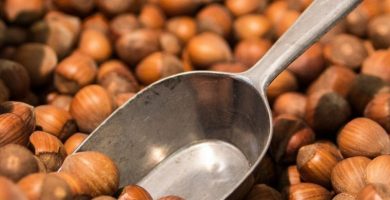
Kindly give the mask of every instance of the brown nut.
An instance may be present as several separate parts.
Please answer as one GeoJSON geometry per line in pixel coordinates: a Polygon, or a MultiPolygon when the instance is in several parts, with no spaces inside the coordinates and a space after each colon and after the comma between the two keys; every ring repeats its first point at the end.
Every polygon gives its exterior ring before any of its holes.
{"type": "Polygon", "coordinates": [[[72,33],[73,35],[73,42],[77,42],[76,41],[78,38],[81,28],[81,22],[79,18],[75,16],[66,14],[58,11],[49,11],[45,16],[45,20],[51,22],[57,22],[68,28],[72,33]]]}
{"type": "Polygon", "coordinates": [[[212,4],[208,5],[201,10],[197,13],[196,18],[198,25],[199,31],[203,32],[207,32],[207,31],[216,33],[226,38],[228,37],[230,33],[232,28],[233,20],[231,15],[227,9],[223,6],[219,4],[215,3],[216,4],[212,4]]]}
{"type": "Polygon", "coordinates": [[[74,118],[80,130],[86,133],[90,133],[105,119],[115,110],[115,106],[111,97],[107,91],[103,87],[96,85],[89,85],[80,90],[74,97],[71,104],[70,109],[71,114],[74,118]]]}
{"type": "Polygon", "coordinates": [[[172,18],[167,21],[166,29],[170,32],[176,35],[182,43],[183,44],[187,43],[189,40],[197,34],[198,30],[196,21],[192,18],[190,17],[183,16],[179,17],[176,17],[172,18]]]}
{"type": "Polygon", "coordinates": [[[356,200],[356,197],[353,195],[351,195],[347,193],[341,193],[337,194],[336,196],[334,196],[332,200],[356,200]]]}
{"type": "Polygon", "coordinates": [[[141,5],[142,5],[142,1],[136,0],[96,0],[95,3],[99,10],[108,15],[112,16],[117,15],[122,13],[131,11],[133,12],[138,11],[141,5]]]}
{"type": "Polygon", "coordinates": [[[185,199],[178,196],[172,195],[170,195],[168,196],[161,197],[157,200],[185,200],[185,199]]]}
{"type": "Polygon", "coordinates": [[[374,47],[378,49],[385,49],[389,47],[390,47],[390,15],[388,14],[386,15],[381,15],[371,20],[368,25],[368,31],[369,37],[372,42],[374,47]]]}
{"type": "Polygon", "coordinates": [[[30,78],[28,72],[24,66],[20,65],[20,64],[9,60],[1,59],[0,60],[0,79],[4,85],[8,90],[10,97],[17,98],[21,98],[26,96],[30,87],[30,78]],[[19,81],[14,81],[17,80],[19,81]]]}
{"type": "Polygon", "coordinates": [[[49,133],[55,136],[61,140],[65,140],[72,134],[76,132],[77,127],[74,120],[68,111],[62,109],[55,106],[49,105],[42,105],[38,106],[34,109],[36,118],[36,128],[49,133]]]}
{"type": "Polygon", "coordinates": [[[68,138],[64,144],[64,148],[65,148],[67,154],[69,155],[73,153],[78,147],[88,136],[87,134],[81,133],[76,133],[74,134],[68,138]]]}
{"type": "Polygon", "coordinates": [[[252,38],[248,39],[244,39],[237,43],[234,49],[234,57],[236,61],[241,63],[247,67],[252,67],[259,59],[263,57],[268,50],[272,45],[272,44],[269,40],[256,38],[252,38]]]}
{"type": "Polygon", "coordinates": [[[78,15],[84,16],[92,11],[94,7],[95,3],[95,1],[93,0],[82,0],[84,1],[76,0],[53,0],[53,1],[56,6],[57,7],[64,11],[72,13],[78,15]]]}
{"type": "Polygon", "coordinates": [[[87,29],[82,32],[80,38],[78,47],[80,51],[81,52],[89,56],[97,62],[101,62],[106,60],[110,57],[112,53],[112,49],[111,44],[108,37],[103,33],[99,31],[91,29],[87,29]]]}
{"type": "Polygon", "coordinates": [[[320,143],[316,143],[304,146],[299,149],[297,157],[297,166],[303,180],[304,181],[318,184],[327,188],[331,188],[331,182],[330,178],[333,167],[343,158],[337,147],[320,143]]]}
{"type": "Polygon", "coordinates": [[[71,173],[60,171],[61,172],[51,173],[59,177],[65,181],[71,189],[74,199],[78,199],[82,200],[86,199],[90,199],[92,198],[90,194],[89,196],[89,187],[91,186],[84,184],[85,183],[79,181],[77,176],[75,176],[71,173]]]}
{"type": "Polygon", "coordinates": [[[150,194],[143,188],[141,186],[135,185],[127,185],[123,190],[118,199],[119,200],[129,200],[133,199],[142,200],[152,200],[152,198],[150,194]]]}
{"type": "Polygon", "coordinates": [[[249,69],[240,63],[230,62],[226,62],[224,63],[217,63],[211,66],[208,70],[217,71],[227,72],[236,73],[243,72],[249,69]]]}
{"type": "Polygon", "coordinates": [[[267,37],[269,34],[271,30],[271,24],[269,20],[264,16],[260,14],[249,14],[238,17],[235,21],[234,20],[233,27],[234,33],[236,38],[240,40],[245,39],[254,38],[258,38],[267,37]]]}
{"type": "Polygon", "coordinates": [[[274,27],[277,25],[282,18],[285,13],[286,12],[290,9],[289,8],[287,1],[273,1],[266,9],[264,13],[267,18],[268,19],[269,19],[274,27]]]}
{"type": "Polygon", "coordinates": [[[109,22],[107,18],[102,14],[101,13],[97,13],[93,15],[91,15],[85,18],[82,24],[82,28],[83,30],[92,29],[99,31],[103,33],[108,34],[109,32],[109,22]]]}
{"type": "Polygon", "coordinates": [[[135,30],[141,27],[141,25],[140,23],[134,14],[133,14],[125,13],[127,14],[122,14],[115,17],[111,20],[109,25],[110,31],[114,39],[115,40],[128,33],[130,33],[135,30]]]}
{"type": "Polygon", "coordinates": [[[158,4],[168,16],[184,15],[188,15],[193,13],[198,7],[200,5],[200,1],[188,0],[183,0],[179,1],[173,0],[159,0],[158,3],[158,4]]]}
{"type": "Polygon", "coordinates": [[[365,1],[361,3],[358,7],[349,14],[347,16],[345,20],[346,22],[346,26],[349,32],[353,34],[361,37],[366,35],[367,31],[367,27],[369,22],[374,17],[381,13],[381,9],[382,9],[380,6],[382,1],[380,0],[372,0],[370,1],[365,1]]]}
{"type": "Polygon", "coordinates": [[[359,157],[353,157],[345,159],[339,162],[333,169],[331,175],[331,180],[334,190],[338,193],[343,192],[348,193],[352,195],[355,195],[365,186],[366,182],[365,178],[366,174],[366,169],[371,160],[365,157],[357,156],[359,157]]]}
{"type": "Polygon", "coordinates": [[[162,78],[175,74],[179,73],[184,71],[183,65],[181,61],[175,56],[165,52],[156,52],[151,54],[146,57],[137,65],[135,70],[137,78],[144,84],[148,85],[162,78]]]}
{"type": "Polygon", "coordinates": [[[57,57],[55,51],[49,46],[43,44],[35,43],[26,43],[21,46],[17,48],[14,56],[14,60],[24,66],[27,70],[31,79],[32,86],[36,87],[41,86],[47,83],[50,79],[52,75],[57,64],[57,57]]]}
{"type": "Polygon", "coordinates": [[[68,111],[69,111],[70,105],[73,98],[71,96],[67,95],[57,95],[56,97],[49,102],[48,102],[49,104],[65,110],[68,111]]]}
{"type": "Polygon", "coordinates": [[[254,185],[248,194],[246,195],[245,200],[282,200],[282,195],[276,190],[275,189],[264,184],[256,184],[258,185],[254,185]]]}
{"type": "Polygon", "coordinates": [[[341,130],[337,138],[337,143],[339,147],[341,152],[345,157],[360,156],[365,156],[371,158],[384,154],[390,154],[390,141],[389,137],[387,133],[379,124],[372,120],[367,118],[356,118],[346,124],[341,130]]]}
{"type": "Polygon", "coordinates": [[[279,177],[278,186],[278,188],[282,189],[292,185],[301,183],[302,182],[301,179],[300,174],[296,165],[291,165],[284,169],[279,177]]]}
{"type": "Polygon", "coordinates": [[[274,102],[273,107],[274,114],[277,116],[281,114],[291,114],[300,117],[304,117],[307,98],[306,96],[300,93],[294,92],[286,92],[277,97],[274,102]]]}
{"type": "Polygon", "coordinates": [[[16,182],[25,176],[32,173],[38,172],[38,165],[36,160],[33,154],[26,148],[22,146],[14,144],[9,144],[0,148],[0,176],[4,176],[10,179],[15,182],[16,182]]]}
{"type": "Polygon", "coordinates": [[[364,116],[373,120],[380,124],[389,134],[390,132],[390,93],[382,93],[384,94],[379,94],[374,97],[367,105],[364,112],[364,116]]]}
{"type": "Polygon", "coordinates": [[[74,94],[78,91],[83,87],[88,85],[94,82],[97,72],[97,68],[96,64],[92,58],[86,55],[77,52],[62,60],[55,69],[54,82],[56,89],[62,93],[69,94],[74,94]]]}
{"type": "Polygon", "coordinates": [[[119,94],[114,97],[115,98],[115,102],[117,106],[118,107],[122,106],[124,104],[133,97],[135,96],[135,93],[130,92],[128,93],[123,93],[119,94]]]}
{"type": "Polygon", "coordinates": [[[142,8],[139,15],[139,21],[142,26],[147,28],[156,29],[160,29],[164,27],[166,18],[164,13],[163,12],[160,7],[159,7],[154,4],[145,4],[142,8]]]}
{"type": "Polygon", "coordinates": [[[310,95],[318,91],[323,90],[327,90],[335,92],[345,98],[348,94],[353,82],[354,81],[356,77],[356,73],[351,69],[345,67],[337,66],[330,66],[313,82],[312,82],[307,91],[308,95],[310,95]]]}
{"type": "Polygon", "coordinates": [[[300,118],[293,115],[286,114],[282,114],[275,118],[273,124],[273,138],[271,142],[270,148],[270,152],[275,161],[279,163],[289,163],[295,161],[299,148],[305,145],[313,143],[315,139],[315,135],[311,128],[307,126],[305,122],[300,118]]]}
{"type": "Polygon", "coordinates": [[[132,66],[136,65],[138,62],[150,54],[159,50],[160,49],[159,42],[159,34],[157,31],[146,29],[138,29],[138,30],[125,34],[118,39],[115,44],[116,52],[121,59],[128,64],[132,66]]]}
{"type": "Polygon", "coordinates": [[[368,184],[360,191],[356,198],[356,200],[370,200],[374,199],[377,200],[381,200],[390,199],[390,189],[388,185],[380,184],[368,184]]]}
{"type": "Polygon", "coordinates": [[[4,199],[4,200],[8,199],[17,200],[27,200],[27,198],[22,192],[20,188],[14,183],[10,180],[4,177],[1,177],[0,175],[0,199],[4,199]]]}
{"type": "Polygon", "coordinates": [[[291,186],[284,190],[283,196],[284,198],[282,199],[299,200],[330,200],[331,198],[331,194],[328,190],[321,186],[316,184],[310,183],[300,183],[298,184],[291,185],[291,186]]]}
{"type": "Polygon", "coordinates": [[[320,90],[308,96],[306,107],[306,113],[305,118],[307,122],[316,132],[330,134],[335,131],[341,126],[348,120],[351,113],[350,107],[347,101],[340,95],[334,92],[327,90],[320,90]]]}
{"type": "Polygon", "coordinates": [[[44,1],[42,0],[32,0],[28,1],[20,0],[4,0],[6,1],[2,2],[2,7],[4,14],[8,21],[12,23],[27,24],[31,24],[29,23],[33,22],[41,17],[44,11],[44,1]]]}
{"type": "Polygon", "coordinates": [[[188,43],[186,48],[188,52],[189,58],[191,63],[195,68],[202,69],[206,69],[215,64],[221,62],[226,62],[232,60],[232,53],[230,48],[226,41],[220,36],[214,33],[208,32],[199,34],[192,38],[188,43]]]}
{"type": "Polygon", "coordinates": [[[92,199],[93,200],[116,200],[116,198],[110,196],[104,195],[103,196],[99,196],[92,199]]]}
{"type": "Polygon", "coordinates": [[[240,1],[234,0],[226,0],[225,3],[225,5],[233,15],[237,17],[243,15],[251,13],[255,13],[264,10],[264,9],[267,5],[267,0],[238,0],[240,1]]]}
{"type": "Polygon", "coordinates": [[[165,31],[160,34],[159,39],[160,46],[162,51],[173,54],[174,55],[179,55],[182,51],[182,46],[180,41],[178,37],[172,33],[165,31]]]}
{"type": "Polygon", "coordinates": [[[347,34],[341,34],[334,37],[329,43],[325,45],[324,50],[324,54],[326,59],[331,63],[337,65],[345,66],[354,69],[358,69],[362,64],[365,59],[368,55],[367,49],[365,47],[363,41],[359,38],[355,36],[347,34]]]}
{"type": "Polygon", "coordinates": [[[65,159],[63,164],[61,168],[61,172],[65,172],[74,177],[76,181],[88,188],[88,195],[94,197],[102,195],[111,195],[118,189],[119,183],[119,173],[118,169],[113,160],[103,154],[98,152],[87,151],[85,152],[81,152],[70,155],[65,159]]]}
{"type": "Polygon", "coordinates": [[[361,69],[362,74],[365,74],[375,76],[380,78],[389,83],[390,83],[390,69],[387,67],[390,63],[390,50],[381,50],[375,52],[366,59],[363,63],[362,70],[361,69]]]}
{"type": "Polygon", "coordinates": [[[31,174],[25,177],[18,182],[18,185],[29,200],[71,200],[73,196],[70,188],[66,181],[62,179],[58,176],[52,174],[36,173],[35,174],[31,174]]]}
{"type": "Polygon", "coordinates": [[[390,182],[390,170],[389,172],[390,166],[390,156],[388,155],[383,155],[375,158],[369,163],[366,169],[366,177],[367,183],[379,184],[383,184],[387,186],[389,186],[390,182]]]}
{"type": "Polygon", "coordinates": [[[280,95],[287,92],[291,92],[297,90],[298,88],[298,82],[294,74],[288,70],[284,70],[272,81],[267,90],[267,95],[268,99],[272,102],[273,101],[280,95]]]}

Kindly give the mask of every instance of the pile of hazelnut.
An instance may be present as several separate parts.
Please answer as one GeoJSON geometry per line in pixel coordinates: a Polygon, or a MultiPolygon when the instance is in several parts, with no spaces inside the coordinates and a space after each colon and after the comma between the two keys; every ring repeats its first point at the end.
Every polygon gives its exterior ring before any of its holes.
{"type": "MultiPolygon", "coordinates": [[[[115,164],[109,157],[97,152],[73,152],[97,126],[115,110],[144,87],[162,78],[181,72],[193,70],[210,70],[230,72],[242,72],[254,65],[310,4],[311,0],[57,0],[1,0],[0,5],[0,200],[54,200],[83,199],[106,200],[114,199],[127,200],[152,200],[150,193],[135,184],[118,189],[120,175],[115,164]]],[[[250,200],[278,200],[282,199],[303,200],[390,200],[390,0],[364,0],[362,4],[351,13],[279,75],[269,86],[267,93],[273,112],[273,138],[268,153],[261,162],[259,172],[255,174],[256,183],[243,199],[250,200]]],[[[157,197],[161,200],[183,200],[180,196],[157,197]]]]}

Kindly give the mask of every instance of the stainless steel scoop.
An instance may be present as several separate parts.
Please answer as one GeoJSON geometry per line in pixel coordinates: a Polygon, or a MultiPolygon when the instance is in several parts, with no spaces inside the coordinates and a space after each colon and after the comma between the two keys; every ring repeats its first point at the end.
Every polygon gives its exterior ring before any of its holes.
{"type": "Polygon", "coordinates": [[[265,95],[265,91],[270,82],[298,56],[328,30],[331,26],[355,7],[362,0],[315,0],[292,27],[281,37],[261,60],[247,72],[237,74],[203,71],[183,73],[159,81],[146,88],[117,110],[93,132],[77,151],[91,150],[103,152],[112,158],[120,168],[120,187],[131,183],[143,186],[156,198],[166,195],[177,195],[189,200],[204,200],[237,199],[247,192],[253,183],[257,167],[268,147],[271,139],[271,112],[265,95]]]}

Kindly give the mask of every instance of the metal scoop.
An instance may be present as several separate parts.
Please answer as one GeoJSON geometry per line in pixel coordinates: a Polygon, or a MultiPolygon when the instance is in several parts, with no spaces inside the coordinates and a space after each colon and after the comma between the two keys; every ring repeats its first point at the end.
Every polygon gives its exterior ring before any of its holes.
{"type": "Polygon", "coordinates": [[[355,7],[362,0],[315,0],[290,29],[281,37],[261,60],[248,71],[238,74],[203,71],[183,73],[159,81],[146,88],[117,110],[94,131],[77,151],[95,150],[104,153],[112,158],[120,169],[120,187],[130,184],[139,184],[148,190],[154,199],[167,195],[177,195],[189,200],[205,200],[238,199],[249,190],[255,179],[256,170],[270,143],[272,130],[271,113],[266,96],[266,89],[270,82],[298,56],[328,30],[331,26],[355,7]]]}

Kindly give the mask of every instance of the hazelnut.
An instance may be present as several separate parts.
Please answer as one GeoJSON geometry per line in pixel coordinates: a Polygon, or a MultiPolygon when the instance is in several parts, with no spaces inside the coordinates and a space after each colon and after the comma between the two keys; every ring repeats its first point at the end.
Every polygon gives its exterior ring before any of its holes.
{"type": "Polygon", "coordinates": [[[251,67],[259,61],[265,54],[270,48],[272,44],[269,40],[256,38],[250,38],[248,39],[244,39],[237,43],[234,49],[234,57],[236,61],[241,63],[247,67],[251,67]]]}
{"type": "Polygon", "coordinates": [[[55,175],[52,174],[36,173],[35,174],[31,174],[25,177],[18,182],[18,185],[22,191],[27,197],[28,199],[33,200],[45,199],[50,200],[48,199],[55,200],[71,200],[73,196],[72,197],[72,192],[69,186],[66,181],[55,175]]]}
{"type": "Polygon", "coordinates": [[[378,184],[368,184],[360,191],[356,198],[358,200],[367,200],[376,199],[380,200],[389,199],[390,197],[390,189],[388,185],[378,184]]]}
{"type": "Polygon", "coordinates": [[[288,70],[284,70],[272,81],[267,90],[267,95],[268,99],[272,102],[280,95],[287,92],[291,92],[297,90],[298,88],[298,83],[296,77],[288,70]]]}
{"type": "Polygon", "coordinates": [[[56,97],[49,102],[48,102],[49,104],[65,110],[68,111],[69,111],[70,105],[73,98],[71,96],[67,95],[57,95],[56,97]]]}
{"type": "Polygon", "coordinates": [[[34,109],[36,117],[36,123],[37,129],[41,129],[41,130],[49,133],[57,137],[61,140],[66,140],[71,134],[75,133],[77,128],[74,120],[68,111],[65,110],[52,105],[41,105],[34,109]]]}
{"type": "Polygon", "coordinates": [[[159,34],[157,31],[145,29],[139,29],[132,32],[124,34],[117,40],[115,45],[116,49],[116,52],[121,59],[128,64],[133,66],[137,64],[141,60],[150,54],[159,50],[160,49],[159,42],[158,38],[159,34]]]}
{"type": "Polygon", "coordinates": [[[245,200],[282,200],[282,197],[280,193],[276,190],[264,184],[256,184],[258,185],[254,185],[248,194],[246,195],[245,200]]]}
{"type": "Polygon", "coordinates": [[[112,198],[114,197],[103,195],[105,196],[99,196],[92,199],[93,200],[116,200],[116,198],[112,198]]]}
{"type": "Polygon", "coordinates": [[[341,160],[344,159],[339,151],[335,146],[327,145],[320,143],[315,143],[313,144],[304,146],[299,149],[297,157],[297,166],[303,180],[304,181],[318,184],[325,187],[330,188],[331,186],[331,182],[330,178],[333,167],[341,160]]]}
{"type": "Polygon", "coordinates": [[[133,97],[135,96],[135,93],[130,92],[128,93],[122,93],[115,96],[115,102],[117,106],[118,107],[122,106],[124,104],[133,97]]]}
{"type": "Polygon", "coordinates": [[[137,65],[136,69],[136,73],[137,77],[143,84],[148,85],[162,78],[175,74],[179,73],[184,71],[183,65],[179,59],[175,56],[168,53],[162,52],[156,52],[151,54],[146,57],[137,65]]]}
{"type": "Polygon", "coordinates": [[[9,199],[16,200],[27,200],[27,198],[22,192],[20,188],[10,180],[4,177],[1,177],[0,175],[0,199],[4,199],[5,200],[9,199]]]}
{"type": "Polygon", "coordinates": [[[388,14],[386,15],[381,15],[371,20],[368,25],[368,32],[370,40],[372,41],[375,48],[380,49],[385,49],[389,47],[390,47],[390,15],[388,14]]]}
{"type": "Polygon", "coordinates": [[[64,180],[67,183],[71,190],[73,195],[74,199],[81,200],[85,200],[93,198],[89,195],[90,191],[89,188],[90,186],[84,183],[79,181],[77,176],[74,176],[73,174],[61,171],[60,172],[52,173],[50,174],[53,174],[64,180]]]}
{"type": "Polygon", "coordinates": [[[299,148],[305,145],[313,143],[315,139],[315,133],[306,124],[302,119],[293,115],[286,114],[282,114],[275,118],[273,122],[273,138],[270,145],[270,152],[276,162],[289,163],[295,161],[299,148]]]}
{"type": "Polygon", "coordinates": [[[356,77],[356,73],[351,69],[345,67],[337,66],[329,66],[314,82],[313,81],[306,92],[310,95],[318,91],[323,90],[327,90],[335,92],[341,96],[346,98],[348,94],[351,87],[352,83],[356,77]]]}
{"type": "Polygon", "coordinates": [[[363,41],[359,38],[355,36],[347,34],[341,34],[334,37],[330,42],[325,45],[324,49],[324,53],[325,57],[330,63],[334,64],[348,67],[352,69],[356,69],[360,67],[368,55],[367,49],[365,47],[363,41]]]}
{"type": "Polygon", "coordinates": [[[306,112],[305,117],[306,121],[316,132],[329,134],[336,130],[346,122],[349,118],[351,114],[350,106],[346,100],[340,95],[338,93],[327,90],[321,90],[316,92],[309,95],[307,99],[306,108],[306,112]]]}
{"type": "Polygon", "coordinates": [[[134,11],[138,10],[141,1],[139,0],[95,0],[96,4],[96,5],[101,12],[102,10],[102,12],[112,16],[116,15],[130,11],[134,11]]]}
{"type": "Polygon", "coordinates": [[[96,64],[92,58],[86,55],[79,53],[74,53],[61,61],[55,69],[54,82],[55,87],[62,93],[69,94],[73,94],[80,90],[81,88],[90,84],[94,82],[97,72],[97,68],[96,64]]]}
{"type": "Polygon", "coordinates": [[[281,188],[281,189],[292,185],[301,183],[301,181],[300,174],[296,165],[291,165],[284,169],[279,177],[278,187],[281,188]]]}
{"type": "Polygon", "coordinates": [[[225,63],[217,63],[213,65],[209,68],[209,70],[216,71],[226,72],[235,73],[239,73],[247,70],[248,68],[243,65],[244,64],[238,63],[227,62],[225,63]]]}
{"type": "Polygon", "coordinates": [[[203,33],[199,34],[191,39],[188,43],[186,49],[187,49],[189,58],[191,63],[195,67],[199,69],[206,69],[215,64],[221,62],[226,62],[232,60],[232,53],[230,48],[227,42],[220,36],[214,33],[208,32],[203,33]]]}
{"type": "Polygon", "coordinates": [[[43,173],[47,173],[46,165],[36,156],[34,156],[34,157],[37,162],[38,168],[38,172],[43,173]]]}
{"type": "Polygon", "coordinates": [[[3,101],[8,101],[10,96],[10,93],[8,88],[5,84],[3,80],[0,79],[0,103],[5,102],[3,101]]]}
{"type": "Polygon", "coordinates": [[[364,112],[364,116],[373,120],[380,124],[389,134],[390,132],[390,93],[382,93],[384,94],[379,94],[374,97],[367,105],[364,112]]]}
{"type": "Polygon", "coordinates": [[[140,24],[144,27],[154,29],[160,29],[164,27],[166,18],[164,13],[163,12],[160,7],[159,7],[154,4],[145,4],[142,8],[140,12],[139,17],[140,24]]]}
{"type": "Polygon", "coordinates": [[[165,31],[160,34],[159,39],[160,46],[162,50],[162,51],[173,54],[174,55],[178,55],[180,54],[182,50],[182,46],[180,41],[178,37],[172,33],[168,32],[165,31]]]}
{"type": "Polygon", "coordinates": [[[104,87],[109,92],[114,95],[117,95],[121,93],[133,92],[137,92],[139,89],[139,85],[136,79],[133,74],[124,63],[118,60],[110,60],[101,64],[98,71],[97,78],[98,83],[104,87]]]}
{"type": "Polygon", "coordinates": [[[80,130],[86,133],[90,133],[104,120],[115,110],[115,106],[111,97],[107,91],[103,87],[96,85],[89,85],[80,90],[74,97],[71,103],[70,110],[71,115],[73,116],[80,130]]]}
{"type": "Polygon", "coordinates": [[[331,194],[328,190],[321,186],[316,184],[310,183],[298,183],[300,184],[295,184],[290,186],[284,190],[283,196],[284,198],[282,199],[299,200],[330,200],[331,198],[331,194]]]}
{"type": "Polygon", "coordinates": [[[197,13],[196,18],[198,25],[199,31],[202,32],[207,32],[207,31],[216,33],[226,38],[228,37],[230,33],[232,28],[233,20],[231,15],[227,9],[223,6],[219,4],[215,3],[216,4],[211,4],[205,7],[197,13]]]}
{"type": "Polygon", "coordinates": [[[264,9],[267,5],[268,0],[226,0],[225,3],[225,5],[234,16],[240,16],[251,13],[255,13],[264,10],[264,9]]]}
{"type": "Polygon", "coordinates": [[[152,200],[152,198],[148,192],[143,188],[141,186],[135,185],[129,185],[125,187],[124,188],[118,199],[119,200],[129,200],[133,199],[142,200],[152,200]]]}
{"type": "Polygon", "coordinates": [[[1,59],[0,60],[0,79],[6,88],[8,88],[9,95],[10,97],[19,98],[25,97],[30,87],[30,78],[28,72],[24,66],[20,65],[20,64],[9,60],[1,59]],[[14,81],[17,80],[19,81],[14,81]]]}
{"type": "Polygon", "coordinates": [[[106,60],[110,57],[112,53],[112,49],[111,44],[108,37],[103,33],[99,31],[92,29],[87,29],[82,32],[80,37],[79,44],[79,50],[83,53],[89,56],[95,60],[97,62],[101,62],[106,60]]]}
{"type": "Polygon", "coordinates": [[[334,196],[332,200],[356,200],[355,196],[353,195],[351,195],[347,193],[341,193],[337,194],[336,196],[334,196]]]}
{"type": "Polygon", "coordinates": [[[357,156],[359,157],[353,157],[345,159],[337,163],[333,169],[331,175],[331,180],[334,190],[338,193],[344,192],[352,195],[356,195],[366,184],[365,178],[366,174],[366,169],[371,160],[365,157],[357,156]]]}
{"type": "Polygon", "coordinates": [[[237,39],[242,40],[242,39],[255,38],[261,38],[266,37],[269,35],[271,28],[271,24],[269,20],[264,16],[260,14],[246,14],[248,15],[243,15],[239,17],[234,21],[233,25],[234,33],[237,39]]]}
{"type": "MultiPolygon", "coordinates": [[[[15,26],[8,26],[4,31],[4,32],[6,40],[3,42],[7,45],[17,46],[21,45],[27,41],[27,34],[28,34],[27,30],[21,27],[15,26]]],[[[3,39],[0,38],[0,40],[4,40],[3,39]]]]}
{"type": "Polygon", "coordinates": [[[360,156],[365,156],[371,158],[384,154],[390,154],[390,141],[389,137],[384,129],[378,124],[374,121],[370,119],[366,118],[356,118],[346,124],[341,130],[337,138],[337,142],[341,152],[345,157],[360,156]]]}
{"type": "Polygon", "coordinates": [[[369,1],[363,1],[357,8],[347,15],[346,20],[345,18],[347,28],[349,32],[353,34],[361,37],[366,35],[367,31],[367,27],[369,22],[374,17],[381,13],[381,8],[379,5],[381,4],[382,0],[373,0],[369,1]]]}
{"type": "Polygon", "coordinates": [[[375,95],[382,93],[390,92],[390,86],[386,82],[379,78],[374,76],[362,74],[359,74],[352,83],[350,89],[350,91],[348,95],[348,99],[351,104],[354,108],[354,109],[360,113],[362,113],[364,110],[367,104],[373,99],[375,95]]]}
{"type": "Polygon", "coordinates": [[[158,3],[158,4],[162,9],[168,16],[184,15],[188,15],[191,14],[197,9],[200,4],[199,5],[199,1],[189,0],[183,0],[179,1],[175,0],[159,0],[158,3]]]}
{"type": "Polygon", "coordinates": [[[51,77],[57,64],[57,57],[55,51],[50,47],[46,45],[37,43],[26,43],[21,46],[17,48],[14,56],[14,60],[24,66],[27,70],[29,74],[31,79],[31,83],[33,87],[41,86],[47,83],[51,77]]]}
{"type": "Polygon", "coordinates": [[[76,0],[53,0],[53,1],[56,6],[57,7],[64,11],[72,13],[77,15],[81,15],[84,16],[92,11],[94,7],[95,3],[95,1],[93,0],[82,0],[84,1],[76,0]]]}
{"type": "Polygon", "coordinates": [[[170,32],[177,36],[182,43],[184,44],[186,43],[193,37],[197,34],[198,30],[196,22],[193,18],[184,16],[180,16],[182,17],[175,17],[168,20],[166,25],[166,29],[170,32]]]}
{"type": "Polygon", "coordinates": [[[287,12],[289,9],[289,5],[288,7],[287,1],[273,1],[266,9],[264,13],[265,15],[270,21],[274,27],[277,25],[282,18],[286,11],[287,12]]]}
{"type": "Polygon", "coordinates": [[[320,43],[316,43],[308,49],[299,57],[292,63],[289,65],[288,69],[293,73],[294,73],[299,81],[303,83],[309,83],[311,82],[319,76],[325,67],[325,61],[323,55],[323,48],[321,44],[320,43]]]}
{"type": "Polygon", "coordinates": [[[60,170],[62,172],[68,173],[72,176],[82,185],[86,186],[88,189],[88,195],[94,197],[102,195],[111,195],[118,189],[119,181],[119,172],[117,167],[114,162],[108,157],[101,153],[97,152],[88,151],[86,152],[79,152],[68,156],[65,160],[60,170]]]}
{"type": "Polygon", "coordinates": [[[375,158],[369,163],[366,169],[366,179],[368,183],[378,184],[382,184],[388,186],[389,186],[390,182],[390,155],[383,155],[375,158]]]}
{"type": "Polygon", "coordinates": [[[21,0],[5,0],[2,4],[2,8],[5,16],[9,22],[13,23],[26,24],[33,22],[41,17],[43,13],[44,9],[44,1],[42,0],[31,0],[27,1],[21,0]]]}
{"type": "Polygon", "coordinates": [[[126,13],[128,14],[122,14],[115,17],[111,20],[109,25],[110,31],[110,32],[114,38],[114,40],[115,40],[128,33],[130,33],[139,28],[140,28],[141,24],[140,23],[134,14],[130,14],[126,13]]]}
{"type": "Polygon", "coordinates": [[[286,92],[277,97],[274,102],[273,106],[273,110],[276,116],[280,115],[281,114],[289,114],[294,115],[300,117],[304,117],[305,113],[306,102],[307,100],[306,96],[300,93],[294,92],[286,92]]]}
{"type": "Polygon", "coordinates": [[[381,50],[375,52],[366,59],[364,60],[362,68],[361,73],[378,77],[389,83],[390,83],[390,70],[388,66],[389,66],[390,62],[390,50],[381,50]]]}
{"type": "Polygon", "coordinates": [[[37,162],[34,157],[34,156],[29,150],[22,146],[15,144],[9,144],[0,148],[0,176],[4,176],[10,179],[15,182],[16,182],[25,176],[32,173],[38,172],[39,168],[37,162]]]}
{"type": "Polygon", "coordinates": [[[288,10],[282,13],[284,14],[280,15],[282,16],[277,23],[274,24],[275,33],[277,37],[280,37],[293,25],[300,15],[301,14],[297,11],[292,10],[288,10]]]}
{"type": "Polygon", "coordinates": [[[170,195],[169,196],[165,196],[158,199],[159,200],[185,200],[185,199],[178,196],[170,195]]]}
{"type": "Polygon", "coordinates": [[[100,13],[96,13],[85,18],[82,24],[82,28],[83,30],[92,29],[99,31],[103,33],[108,34],[109,32],[109,24],[108,20],[104,15],[100,13]]]}
{"type": "Polygon", "coordinates": [[[68,138],[64,144],[64,148],[65,148],[67,154],[69,155],[73,153],[80,145],[88,136],[87,134],[81,133],[76,133],[74,134],[68,138]]]}
{"type": "Polygon", "coordinates": [[[81,22],[79,18],[75,16],[66,14],[58,11],[49,11],[45,16],[45,20],[51,22],[57,22],[65,26],[72,32],[73,38],[73,43],[76,42],[77,39],[81,29],[81,22]]]}

